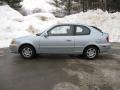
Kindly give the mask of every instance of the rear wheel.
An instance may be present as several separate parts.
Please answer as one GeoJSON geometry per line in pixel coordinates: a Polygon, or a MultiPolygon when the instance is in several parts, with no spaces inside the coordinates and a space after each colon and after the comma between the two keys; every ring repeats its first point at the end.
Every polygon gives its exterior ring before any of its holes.
{"type": "Polygon", "coordinates": [[[29,59],[35,56],[36,54],[35,50],[32,46],[28,45],[25,45],[20,48],[20,53],[23,58],[28,59],[29,59]]]}
{"type": "Polygon", "coordinates": [[[91,60],[96,58],[98,55],[98,49],[94,46],[90,46],[85,49],[83,54],[86,58],[91,60]]]}

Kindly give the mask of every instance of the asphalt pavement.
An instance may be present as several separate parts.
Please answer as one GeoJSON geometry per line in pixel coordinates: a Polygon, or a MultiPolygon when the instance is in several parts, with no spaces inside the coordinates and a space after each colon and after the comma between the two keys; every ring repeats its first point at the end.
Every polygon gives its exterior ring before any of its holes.
{"type": "Polygon", "coordinates": [[[47,55],[37,56],[36,58],[28,60],[23,59],[20,55],[17,55],[9,52],[9,49],[7,48],[0,49],[0,90],[120,90],[120,43],[112,43],[112,48],[108,54],[101,55],[95,60],[85,60],[84,58],[80,57],[81,58],[75,57],[70,57],[67,55],[47,55]]]}

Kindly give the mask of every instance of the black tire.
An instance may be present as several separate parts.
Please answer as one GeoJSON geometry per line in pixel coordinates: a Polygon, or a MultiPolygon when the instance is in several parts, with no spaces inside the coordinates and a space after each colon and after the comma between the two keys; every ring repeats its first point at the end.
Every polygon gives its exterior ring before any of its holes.
{"type": "Polygon", "coordinates": [[[98,57],[99,52],[98,54],[99,50],[94,46],[87,46],[89,47],[85,48],[83,55],[84,55],[86,59],[92,60],[96,58],[97,57],[98,57]],[[90,52],[91,50],[91,54],[90,52]]]}
{"type": "Polygon", "coordinates": [[[23,58],[28,59],[29,59],[33,58],[36,54],[36,52],[33,46],[29,45],[23,45],[20,49],[20,54],[23,58]],[[25,53],[25,49],[26,50],[29,50],[27,51],[29,52],[26,51],[26,55],[25,53]]]}

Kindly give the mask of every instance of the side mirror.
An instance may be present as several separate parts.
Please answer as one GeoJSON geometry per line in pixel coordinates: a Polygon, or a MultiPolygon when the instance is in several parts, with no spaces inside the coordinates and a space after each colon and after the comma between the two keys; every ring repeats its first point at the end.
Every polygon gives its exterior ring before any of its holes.
{"type": "Polygon", "coordinates": [[[48,33],[46,33],[48,32],[44,33],[44,37],[47,38],[48,37],[48,33]]]}

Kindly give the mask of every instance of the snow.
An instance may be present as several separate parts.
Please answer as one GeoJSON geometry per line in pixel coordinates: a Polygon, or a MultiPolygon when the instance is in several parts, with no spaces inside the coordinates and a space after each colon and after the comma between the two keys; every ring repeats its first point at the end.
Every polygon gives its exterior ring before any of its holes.
{"type": "Polygon", "coordinates": [[[23,2],[21,3],[23,7],[27,12],[27,13],[31,14],[29,13],[32,13],[33,10],[37,8],[41,9],[43,13],[44,12],[51,12],[54,7],[53,6],[49,4],[50,0],[23,0],[23,2]]]}
{"type": "Polygon", "coordinates": [[[75,23],[86,24],[96,26],[100,28],[105,32],[109,33],[110,37],[110,41],[113,42],[120,42],[120,13],[118,12],[111,14],[110,14],[107,12],[102,12],[104,11],[97,9],[99,10],[91,10],[87,12],[83,12],[64,17],[65,18],[58,18],[54,17],[54,15],[50,13],[39,13],[26,16],[22,16],[20,13],[6,5],[4,6],[0,6],[0,48],[4,47],[8,47],[12,39],[15,38],[28,35],[31,35],[42,32],[47,29],[54,25],[61,23],[75,23]]]}
{"type": "Polygon", "coordinates": [[[18,12],[15,10],[14,10],[7,5],[3,6],[0,6],[0,19],[4,18],[9,19],[23,18],[22,17],[22,15],[18,12]]]}
{"type": "Polygon", "coordinates": [[[53,14],[47,13],[36,13],[38,14],[34,14],[27,16],[24,17],[24,21],[23,24],[24,22],[24,27],[27,27],[32,26],[34,28],[35,32],[36,33],[40,33],[44,31],[47,27],[52,26],[50,25],[54,23],[53,20],[56,19],[53,14]]]}
{"type": "Polygon", "coordinates": [[[0,6],[0,48],[3,47],[8,47],[10,42],[12,38],[15,38],[23,36],[30,35],[27,31],[23,30],[21,26],[22,25],[21,21],[23,21],[22,18],[23,20],[23,16],[18,12],[9,7],[10,6],[4,5],[6,6],[0,6]]]}

